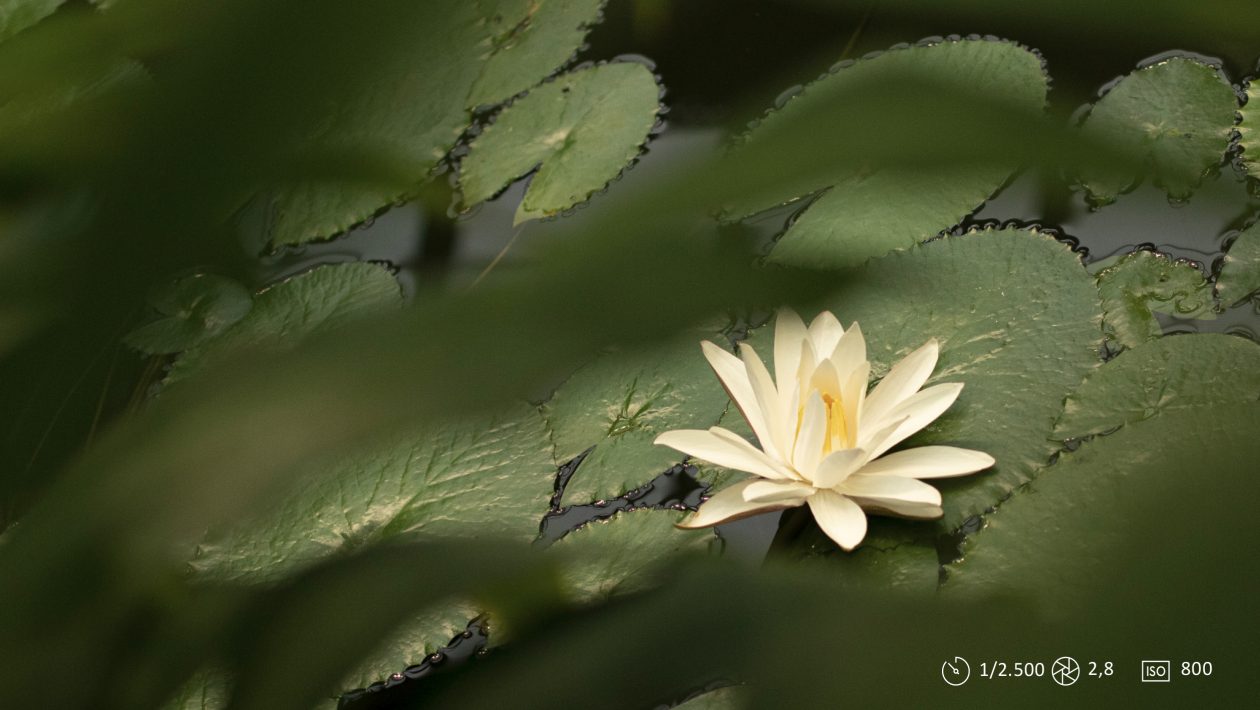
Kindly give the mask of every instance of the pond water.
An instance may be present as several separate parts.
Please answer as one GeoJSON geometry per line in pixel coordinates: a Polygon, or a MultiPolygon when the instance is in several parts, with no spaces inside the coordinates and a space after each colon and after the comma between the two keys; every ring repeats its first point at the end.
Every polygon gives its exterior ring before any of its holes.
{"type": "MultiPolygon", "coordinates": [[[[668,174],[682,161],[718,147],[731,128],[771,103],[783,86],[812,78],[817,71],[800,67],[827,67],[839,56],[854,56],[908,39],[903,18],[896,37],[890,37],[868,13],[856,34],[850,24],[841,32],[834,15],[818,15],[799,5],[776,6],[773,13],[744,2],[720,3],[705,1],[682,3],[683,8],[656,18],[625,14],[630,3],[612,3],[605,24],[598,28],[584,57],[605,58],[636,50],[655,59],[668,91],[669,122],[634,167],[613,186],[618,192],[639,189],[668,174]],[[784,67],[795,67],[797,78],[784,81],[784,67]]],[[[1144,247],[1197,263],[1208,276],[1218,268],[1224,245],[1260,211],[1254,185],[1227,158],[1187,202],[1173,203],[1156,187],[1143,184],[1102,209],[1094,209],[1060,176],[1029,172],[1016,177],[963,222],[959,229],[992,222],[1040,225],[1077,244],[1087,263],[1144,247]]],[[[398,206],[338,240],[275,252],[264,261],[257,276],[264,282],[302,271],[316,264],[358,260],[384,261],[396,267],[407,295],[421,299],[427,289],[464,289],[501,256],[495,268],[511,268],[515,246],[560,234],[557,222],[535,221],[514,229],[511,220],[526,185],[518,182],[497,199],[463,216],[434,213],[413,202],[398,206]]],[[[1027,33],[1015,37],[1043,50],[1055,82],[1049,109],[1065,120],[1112,82],[1147,61],[1127,50],[1083,52],[1064,36],[1027,37],[1027,33]]],[[[550,543],[583,524],[635,507],[678,508],[696,507],[704,490],[681,463],[640,489],[608,501],[551,510],[540,523],[540,543],[550,543]]],[[[424,680],[476,657],[486,647],[486,629],[475,623],[437,655],[363,691],[346,694],[339,707],[355,710],[400,707],[423,690],[424,680]]],[[[779,514],[753,517],[718,529],[727,555],[748,564],[760,564],[779,528],[779,514]]],[[[1160,315],[1166,332],[1228,332],[1260,340],[1260,305],[1253,300],[1227,310],[1214,320],[1184,320],[1160,315]]],[[[766,212],[740,225],[769,245],[800,206],[766,212]]],[[[1223,52],[1214,61],[1237,84],[1251,59],[1223,52]]],[[[566,231],[602,209],[599,195],[564,221],[566,231]]],[[[581,462],[581,456],[559,470],[556,501],[561,487],[581,462]]],[[[942,558],[954,552],[962,537],[943,541],[942,558]]],[[[1167,57],[1163,47],[1149,47],[1150,59],[1167,57]]]]}

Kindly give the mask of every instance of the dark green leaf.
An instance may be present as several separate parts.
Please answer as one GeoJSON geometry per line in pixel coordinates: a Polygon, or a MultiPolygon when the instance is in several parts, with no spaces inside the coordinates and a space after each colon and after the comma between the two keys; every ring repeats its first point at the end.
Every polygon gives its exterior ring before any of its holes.
{"type": "Polygon", "coordinates": [[[164,286],[151,297],[150,304],[163,317],[139,327],[127,334],[124,339],[128,345],[148,354],[169,354],[187,350],[219,334],[246,316],[252,307],[254,299],[247,288],[233,280],[211,274],[199,274],[178,279],[164,286]]]}
{"type": "Polygon", "coordinates": [[[1217,291],[1223,305],[1228,306],[1239,303],[1260,289],[1260,221],[1241,231],[1226,254],[1217,282],[1217,291]]]}

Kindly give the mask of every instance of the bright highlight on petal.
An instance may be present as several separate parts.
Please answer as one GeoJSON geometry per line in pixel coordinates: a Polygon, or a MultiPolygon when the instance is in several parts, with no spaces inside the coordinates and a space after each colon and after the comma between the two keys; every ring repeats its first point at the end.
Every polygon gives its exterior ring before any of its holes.
{"type": "Polygon", "coordinates": [[[751,346],[741,344],[738,357],[710,342],[702,343],[703,353],[759,441],[761,449],[725,428],[671,431],[658,436],[656,443],[721,466],[749,473],[756,477],[718,491],[678,527],[703,528],[761,513],[807,504],[820,528],[843,549],[852,550],[864,539],[867,512],[929,520],[942,515],[940,490],[920,480],[968,475],[992,466],[995,459],[982,452],[947,446],[929,446],[883,454],[938,418],[956,402],[963,384],[945,383],[922,389],[936,367],[940,346],[933,338],[892,367],[869,395],[867,391],[870,372],[865,337],[856,322],[847,331],[833,314],[823,311],[807,326],[795,312],[780,309],[775,327],[773,375],[751,346]]]}

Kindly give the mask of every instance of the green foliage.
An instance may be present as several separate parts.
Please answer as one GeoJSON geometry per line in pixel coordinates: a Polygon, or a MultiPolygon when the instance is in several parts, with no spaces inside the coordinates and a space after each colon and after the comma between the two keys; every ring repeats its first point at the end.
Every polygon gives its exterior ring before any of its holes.
{"type": "Polygon", "coordinates": [[[1160,338],[1127,351],[1094,372],[1067,399],[1062,417],[1056,424],[1054,438],[1061,440],[1093,436],[1170,411],[1187,408],[1207,408],[1213,405],[1253,401],[1260,397],[1260,348],[1243,338],[1216,334],[1160,338]]]}
{"type": "Polygon", "coordinates": [[[677,706],[681,710],[736,710],[747,706],[748,694],[746,690],[737,686],[730,686],[704,693],[677,706]]]}
{"type": "Polygon", "coordinates": [[[477,0],[488,27],[492,51],[470,93],[467,104],[470,109],[499,103],[534,86],[540,79],[569,61],[581,46],[589,29],[600,17],[605,0],[477,0]]]}
{"type": "Polygon", "coordinates": [[[1260,289],[1260,223],[1255,223],[1240,232],[1226,254],[1217,282],[1217,292],[1224,306],[1228,306],[1240,303],[1260,289]]]}
{"type": "MultiPolygon", "coordinates": [[[[831,175],[828,180],[802,180],[793,175],[785,176],[774,199],[784,203],[826,188],[788,228],[771,251],[771,261],[798,266],[834,268],[856,265],[871,257],[919,243],[951,227],[991,196],[1015,169],[1014,162],[981,160],[977,163],[905,167],[865,165],[831,175]]],[[[812,83],[780,109],[769,113],[743,140],[755,144],[764,133],[776,131],[781,121],[857,86],[891,80],[910,69],[918,72],[918,80],[957,90],[1001,96],[1011,110],[1039,113],[1046,98],[1047,79],[1038,57],[1015,43],[962,39],[889,51],[833,72],[812,83]]],[[[731,206],[732,216],[744,216],[773,205],[765,201],[731,206]]],[[[926,100],[920,109],[927,116],[949,109],[926,100]]]]}
{"type": "Polygon", "coordinates": [[[625,62],[598,66],[562,75],[511,104],[470,146],[468,155],[461,163],[461,182],[466,206],[482,202],[522,175],[539,168],[516,212],[515,223],[556,214],[583,201],[610,182],[641,151],[659,111],[659,89],[650,70],[641,64],[625,62]]]}
{"type": "Polygon", "coordinates": [[[1237,130],[1240,136],[1239,143],[1243,150],[1242,157],[1250,175],[1254,178],[1260,178],[1260,130],[1256,129],[1260,121],[1260,97],[1260,83],[1253,79],[1247,88],[1247,102],[1238,110],[1241,117],[1237,130]]]}
{"type": "Polygon", "coordinates": [[[3,0],[0,4],[0,42],[35,24],[54,12],[66,0],[3,0]]]}
{"type": "Polygon", "coordinates": [[[369,263],[348,263],[318,267],[271,286],[254,296],[251,310],[231,324],[218,328],[217,337],[200,339],[179,356],[167,377],[167,383],[176,382],[220,359],[245,348],[264,346],[292,347],[300,338],[323,329],[334,329],[367,314],[400,304],[399,285],[387,268],[369,263]]]}
{"type": "MultiPolygon", "coordinates": [[[[1172,58],[1138,70],[1125,77],[1093,106],[1081,129],[1095,139],[1127,148],[1146,157],[1154,180],[1174,199],[1186,199],[1206,173],[1221,162],[1229,141],[1238,107],[1233,90],[1216,69],[1190,59],[1172,58]]],[[[1081,179],[1093,202],[1105,205],[1141,181],[1142,174],[1113,168],[1081,174],[1081,179]]]]}
{"type": "Polygon", "coordinates": [[[1210,285],[1195,265],[1160,254],[1142,250],[1128,254],[1096,273],[1103,309],[1103,329],[1108,338],[1121,347],[1132,347],[1160,336],[1162,329],[1153,312],[1161,312],[1183,318],[1211,319],[1215,317],[1215,303],[1210,285]]]}
{"type": "Polygon", "coordinates": [[[187,350],[216,336],[246,316],[254,304],[250,291],[236,281],[211,274],[198,274],[175,280],[157,290],[150,299],[150,305],[161,317],[135,329],[124,337],[124,341],[130,346],[148,354],[170,354],[187,350]]]}

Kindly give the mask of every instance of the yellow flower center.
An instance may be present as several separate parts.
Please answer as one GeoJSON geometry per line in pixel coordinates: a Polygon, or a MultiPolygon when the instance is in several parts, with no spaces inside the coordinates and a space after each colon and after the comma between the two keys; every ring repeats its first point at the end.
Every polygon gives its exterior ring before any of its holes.
{"type": "Polygon", "coordinates": [[[841,400],[838,394],[834,396],[824,393],[822,397],[825,407],[827,424],[823,447],[823,454],[825,455],[834,451],[849,448],[849,434],[841,400]]]}

